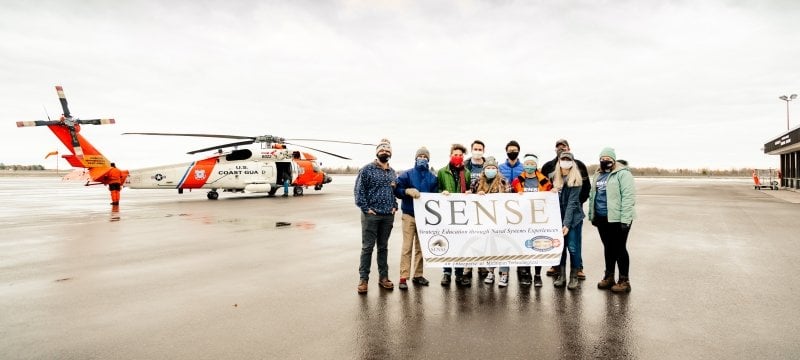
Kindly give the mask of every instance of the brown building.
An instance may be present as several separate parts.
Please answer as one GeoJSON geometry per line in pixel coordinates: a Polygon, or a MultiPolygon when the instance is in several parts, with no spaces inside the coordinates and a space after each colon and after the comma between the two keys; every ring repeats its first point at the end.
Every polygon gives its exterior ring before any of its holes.
{"type": "Polygon", "coordinates": [[[782,175],[781,186],[796,189],[800,189],[800,127],[790,130],[764,145],[764,153],[771,155],[780,155],[780,170],[782,175]]]}

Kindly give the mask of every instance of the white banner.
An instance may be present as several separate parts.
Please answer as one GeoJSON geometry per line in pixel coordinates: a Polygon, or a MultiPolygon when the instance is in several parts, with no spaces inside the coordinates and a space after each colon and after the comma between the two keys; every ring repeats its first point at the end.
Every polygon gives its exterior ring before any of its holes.
{"type": "Polygon", "coordinates": [[[419,199],[414,200],[415,221],[426,267],[478,267],[559,265],[563,245],[562,224],[558,194],[553,192],[525,192],[478,195],[474,194],[451,194],[446,196],[438,193],[422,193],[419,199]]]}

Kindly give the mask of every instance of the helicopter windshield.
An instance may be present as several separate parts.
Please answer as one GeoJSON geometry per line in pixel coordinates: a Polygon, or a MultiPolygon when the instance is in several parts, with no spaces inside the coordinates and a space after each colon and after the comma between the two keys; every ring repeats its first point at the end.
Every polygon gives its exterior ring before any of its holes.
{"type": "Polygon", "coordinates": [[[252,156],[252,152],[248,149],[238,149],[240,150],[235,150],[225,156],[226,160],[229,161],[245,160],[251,158],[252,156]]]}

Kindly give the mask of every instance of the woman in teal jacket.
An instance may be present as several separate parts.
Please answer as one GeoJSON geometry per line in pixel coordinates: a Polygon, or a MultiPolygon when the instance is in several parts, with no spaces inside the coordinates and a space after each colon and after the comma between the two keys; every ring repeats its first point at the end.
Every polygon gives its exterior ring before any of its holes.
{"type": "Polygon", "coordinates": [[[592,179],[588,210],[588,218],[597,228],[604,246],[605,272],[603,279],[596,285],[601,289],[610,289],[614,292],[630,292],[629,268],[630,264],[629,256],[626,246],[628,235],[635,216],[635,192],[634,177],[626,166],[616,162],[616,155],[613,148],[606,148],[601,151],[599,160],[600,164],[592,179]],[[620,274],[619,279],[615,285],[614,274],[618,265],[620,274]]]}

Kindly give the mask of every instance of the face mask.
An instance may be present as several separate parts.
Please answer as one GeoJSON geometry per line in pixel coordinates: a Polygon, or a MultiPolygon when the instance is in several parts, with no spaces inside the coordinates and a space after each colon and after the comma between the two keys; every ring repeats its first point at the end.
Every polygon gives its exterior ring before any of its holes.
{"type": "Polygon", "coordinates": [[[481,158],[483,155],[483,151],[473,151],[472,154],[473,158],[481,158]]]}
{"type": "Polygon", "coordinates": [[[600,165],[601,169],[605,170],[609,170],[613,167],[614,163],[613,161],[605,160],[601,161],[600,160],[600,165]]]}
{"type": "Polygon", "coordinates": [[[512,160],[516,160],[519,154],[519,152],[509,152],[507,153],[508,159],[512,160]]]}
{"type": "Polygon", "coordinates": [[[381,154],[377,156],[378,160],[382,163],[387,163],[391,156],[388,154],[381,154]]]}
{"type": "Polygon", "coordinates": [[[456,167],[461,167],[463,164],[463,157],[461,156],[451,156],[450,163],[451,164],[456,167]]]}
{"type": "Polygon", "coordinates": [[[485,172],[486,177],[489,179],[493,179],[495,178],[497,174],[497,170],[495,169],[486,169],[485,172]]]}
{"type": "Polygon", "coordinates": [[[537,169],[537,166],[535,165],[524,165],[523,167],[526,172],[530,174],[534,173],[537,169]]]}
{"type": "Polygon", "coordinates": [[[569,160],[560,160],[559,163],[560,167],[564,169],[571,169],[573,165],[573,162],[569,160]]]}
{"type": "Polygon", "coordinates": [[[428,167],[429,161],[426,159],[417,159],[416,162],[416,168],[421,169],[427,169],[428,167]]]}

